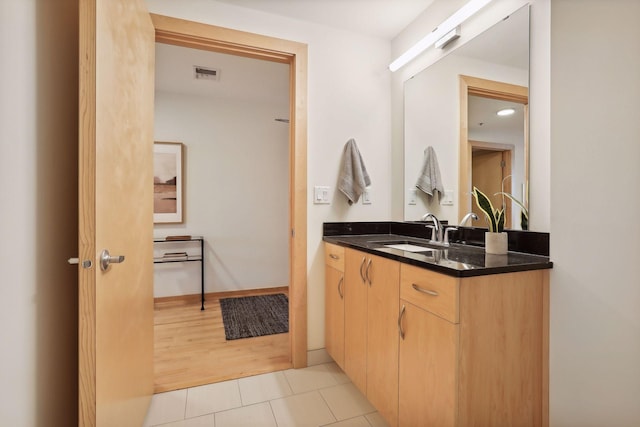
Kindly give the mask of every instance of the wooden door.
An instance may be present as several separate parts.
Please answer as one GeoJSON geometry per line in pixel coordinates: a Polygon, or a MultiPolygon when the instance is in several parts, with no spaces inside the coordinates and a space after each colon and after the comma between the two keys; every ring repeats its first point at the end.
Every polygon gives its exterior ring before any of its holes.
{"type": "Polygon", "coordinates": [[[92,261],[92,266],[79,265],[79,425],[84,426],[142,426],[153,389],[153,348],[152,235],[153,231],[152,200],[152,168],[154,71],[154,28],[142,0],[80,0],[79,213],[79,261],[92,261]],[[101,269],[99,260],[102,249],[108,249],[113,256],[124,255],[124,262],[112,265],[105,271],[101,269]]]}
{"type": "Polygon", "coordinates": [[[366,394],[367,369],[367,306],[368,286],[364,279],[363,273],[368,258],[365,253],[346,248],[345,253],[345,303],[344,307],[345,313],[345,352],[344,371],[361,392],[366,394]]]}
{"type": "Polygon", "coordinates": [[[325,290],[325,345],[327,352],[344,371],[344,275],[341,271],[326,265],[325,290]]]}
{"type": "Polygon", "coordinates": [[[399,337],[397,324],[398,318],[400,270],[400,262],[376,256],[369,256],[371,260],[367,273],[370,283],[368,291],[367,326],[367,398],[375,406],[386,421],[393,427],[397,426],[398,402],[398,353],[399,337]]]}
{"type": "MultiPolygon", "coordinates": [[[[503,204],[503,196],[494,194],[502,191],[503,180],[511,174],[511,152],[507,150],[503,151],[483,150],[478,150],[473,153],[472,158],[472,188],[477,187],[490,198],[494,208],[500,208],[503,204]]],[[[511,222],[511,202],[506,198],[506,219],[511,222]]],[[[472,212],[476,213],[482,221],[485,217],[475,203],[472,203],[472,212]]],[[[510,192],[511,184],[510,180],[505,181],[505,191],[510,192]]],[[[505,228],[511,228],[510,222],[505,224],[505,228]]]]}
{"type": "Polygon", "coordinates": [[[400,340],[399,383],[399,425],[405,427],[437,426],[441,427],[456,426],[456,412],[457,356],[456,345],[458,341],[458,326],[417,307],[401,299],[400,304],[405,307],[402,323],[405,338],[400,340]]]}

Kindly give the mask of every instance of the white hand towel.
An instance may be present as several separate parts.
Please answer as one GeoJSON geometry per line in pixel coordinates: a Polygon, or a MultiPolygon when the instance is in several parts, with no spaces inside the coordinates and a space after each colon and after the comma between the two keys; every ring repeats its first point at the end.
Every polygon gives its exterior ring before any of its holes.
{"type": "Polygon", "coordinates": [[[371,184],[370,178],[368,174],[361,155],[354,139],[350,139],[345,145],[338,185],[338,188],[348,199],[349,206],[357,201],[367,186],[371,184]]]}
{"type": "Polygon", "coordinates": [[[444,190],[437,158],[434,148],[430,146],[424,150],[424,163],[419,177],[415,186],[430,196],[434,196],[434,192],[438,191],[441,197],[444,193],[444,190]]]}

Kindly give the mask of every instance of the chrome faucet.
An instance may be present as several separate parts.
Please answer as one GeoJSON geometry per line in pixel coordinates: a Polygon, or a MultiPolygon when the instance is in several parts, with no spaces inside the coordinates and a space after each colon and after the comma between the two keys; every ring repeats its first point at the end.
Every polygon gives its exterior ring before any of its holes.
{"type": "Polygon", "coordinates": [[[430,243],[442,243],[442,225],[438,219],[433,213],[427,213],[422,217],[422,221],[426,221],[430,218],[432,219],[434,224],[433,226],[429,225],[425,226],[432,229],[430,243]]]}
{"type": "Polygon", "coordinates": [[[443,245],[448,247],[449,245],[450,247],[450,237],[449,233],[452,231],[458,231],[458,228],[456,227],[447,227],[444,231],[444,238],[443,245]]]}
{"type": "Polygon", "coordinates": [[[477,220],[478,220],[478,218],[476,214],[472,212],[468,213],[467,213],[460,222],[459,226],[464,226],[466,222],[470,220],[470,219],[477,220]]]}

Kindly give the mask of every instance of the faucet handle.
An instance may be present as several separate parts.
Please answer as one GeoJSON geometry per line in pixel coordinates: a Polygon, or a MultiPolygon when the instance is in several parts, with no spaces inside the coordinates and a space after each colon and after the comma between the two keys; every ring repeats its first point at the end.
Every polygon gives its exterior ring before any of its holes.
{"type": "Polygon", "coordinates": [[[456,231],[459,229],[456,227],[447,227],[444,232],[444,239],[443,244],[444,246],[448,246],[450,245],[449,238],[449,232],[452,231],[456,231]]]}
{"type": "Polygon", "coordinates": [[[430,239],[432,242],[436,242],[437,240],[436,230],[436,226],[434,225],[427,225],[424,227],[431,229],[431,235],[430,239]]]}

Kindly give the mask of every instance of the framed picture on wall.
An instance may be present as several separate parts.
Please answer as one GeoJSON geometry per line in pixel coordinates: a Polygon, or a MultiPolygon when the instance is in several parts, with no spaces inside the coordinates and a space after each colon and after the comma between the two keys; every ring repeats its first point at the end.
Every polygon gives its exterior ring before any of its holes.
{"type": "Polygon", "coordinates": [[[154,223],[183,223],[184,199],[184,195],[183,144],[176,142],[155,142],[153,155],[154,169],[154,223]]]}

